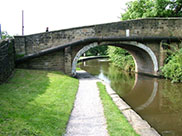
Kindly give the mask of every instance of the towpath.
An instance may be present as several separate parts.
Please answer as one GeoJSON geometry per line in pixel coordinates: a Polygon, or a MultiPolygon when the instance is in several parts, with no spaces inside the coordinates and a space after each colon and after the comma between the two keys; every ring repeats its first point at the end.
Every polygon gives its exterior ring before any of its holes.
{"type": "Polygon", "coordinates": [[[99,91],[97,87],[96,83],[98,80],[86,72],[82,71],[79,71],[77,74],[79,81],[79,87],[74,105],[73,111],[72,111],[69,122],[68,123],[65,136],[109,136],[108,132],[107,131],[107,127],[106,120],[104,116],[103,108],[99,95],[99,91]]]}

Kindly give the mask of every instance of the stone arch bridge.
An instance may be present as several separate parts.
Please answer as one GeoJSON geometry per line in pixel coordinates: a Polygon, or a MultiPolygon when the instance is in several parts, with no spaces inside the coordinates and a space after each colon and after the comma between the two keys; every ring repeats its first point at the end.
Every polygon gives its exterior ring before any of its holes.
{"type": "Polygon", "coordinates": [[[157,76],[160,74],[159,68],[164,65],[164,61],[166,54],[165,49],[168,48],[167,44],[172,43],[175,47],[180,41],[180,37],[182,33],[182,18],[149,18],[145,19],[141,19],[125,21],[96,25],[67,29],[23,36],[15,36],[14,42],[16,54],[23,56],[23,57],[16,60],[17,67],[22,68],[42,69],[51,70],[59,70],[69,75],[76,75],[76,65],[79,58],[82,54],[91,48],[98,46],[104,45],[108,45],[120,47],[130,52],[134,59],[136,66],[136,72],[157,76]]]}

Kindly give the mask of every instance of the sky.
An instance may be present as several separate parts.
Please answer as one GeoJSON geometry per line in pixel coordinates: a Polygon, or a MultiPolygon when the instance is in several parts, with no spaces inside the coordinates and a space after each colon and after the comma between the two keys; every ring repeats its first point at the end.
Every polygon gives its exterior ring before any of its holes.
{"type": "Polygon", "coordinates": [[[63,29],[76,27],[83,26],[98,24],[120,21],[120,15],[126,7],[125,3],[132,0],[0,0],[0,22],[2,31],[7,31],[11,35],[22,35],[22,9],[24,12],[24,34],[27,35],[37,33],[45,32],[47,27],[49,27],[49,31],[51,31],[63,29]]]}

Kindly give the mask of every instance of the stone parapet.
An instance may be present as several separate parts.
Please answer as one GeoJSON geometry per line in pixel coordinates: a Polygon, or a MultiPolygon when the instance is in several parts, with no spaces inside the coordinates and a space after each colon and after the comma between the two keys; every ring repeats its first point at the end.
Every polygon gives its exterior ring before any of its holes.
{"type": "Polygon", "coordinates": [[[182,18],[148,18],[144,19],[138,19],[134,20],[122,21],[110,23],[95,25],[80,27],[74,28],[48,32],[23,36],[15,36],[15,42],[16,52],[22,54],[22,53],[27,54],[32,54],[40,51],[46,49],[73,42],[83,39],[91,37],[109,37],[114,36],[112,37],[135,36],[141,37],[152,36],[163,36],[167,37],[172,36],[177,36],[175,37],[181,36],[182,30],[182,18]]]}

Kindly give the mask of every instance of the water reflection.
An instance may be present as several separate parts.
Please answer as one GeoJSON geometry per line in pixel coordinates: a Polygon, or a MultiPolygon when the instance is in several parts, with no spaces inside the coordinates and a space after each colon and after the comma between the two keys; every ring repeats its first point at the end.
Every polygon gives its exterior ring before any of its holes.
{"type": "Polygon", "coordinates": [[[162,79],[153,78],[141,75],[130,74],[122,71],[112,65],[109,61],[105,60],[91,60],[80,64],[80,67],[95,76],[101,79],[110,84],[113,90],[115,90],[117,94],[121,97],[139,114],[146,120],[163,136],[181,136],[182,132],[181,127],[182,129],[182,84],[173,84],[169,81],[162,79]]]}

